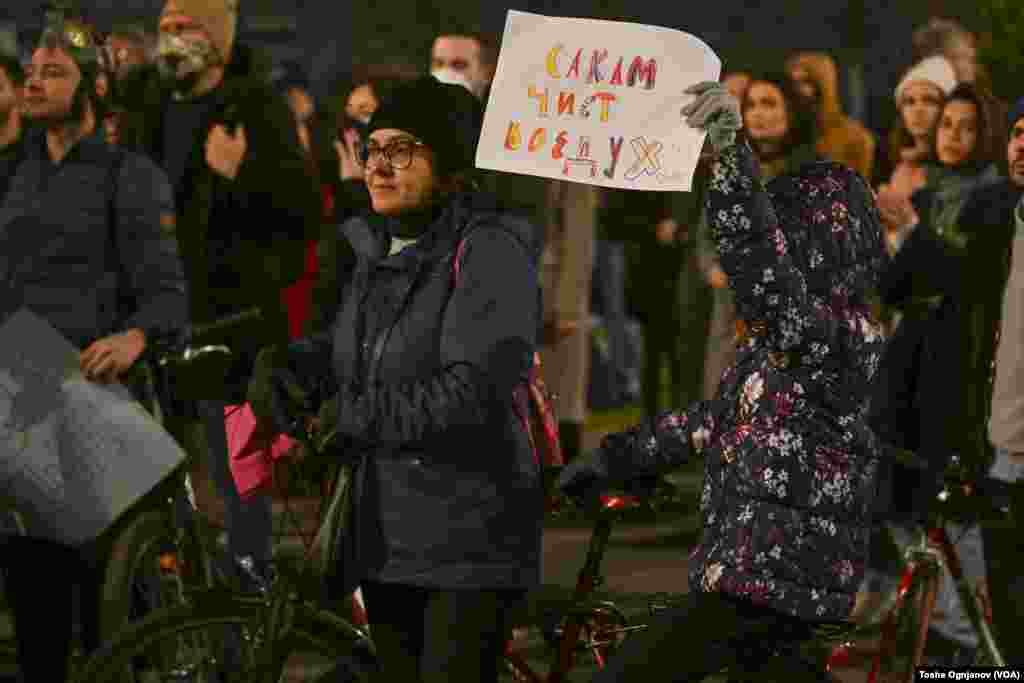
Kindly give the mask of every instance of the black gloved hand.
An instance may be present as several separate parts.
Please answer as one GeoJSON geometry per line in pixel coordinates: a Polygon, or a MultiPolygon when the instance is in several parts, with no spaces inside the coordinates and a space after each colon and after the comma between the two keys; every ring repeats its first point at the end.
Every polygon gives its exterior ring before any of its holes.
{"type": "Polygon", "coordinates": [[[599,448],[585,456],[574,460],[562,470],[558,480],[558,487],[565,495],[578,500],[588,499],[638,477],[647,477],[649,474],[638,467],[636,447],[639,426],[625,432],[608,434],[603,439],[599,448]]]}
{"type": "Polygon", "coordinates": [[[589,454],[578,457],[569,464],[562,468],[557,480],[556,486],[562,494],[578,503],[584,504],[590,501],[611,487],[612,483],[608,477],[607,466],[599,449],[589,454]]]}
{"type": "Polygon", "coordinates": [[[276,433],[286,433],[292,435],[305,432],[303,421],[305,417],[317,413],[314,398],[302,384],[297,376],[287,365],[287,352],[277,347],[270,347],[261,350],[257,357],[248,387],[247,398],[257,419],[271,426],[276,433]]]}
{"type": "Polygon", "coordinates": [[[650,418],[624,432],[612,433],[605,436],[597,450],[585,457],[575,460],[563,469],[556,484],[565,495],[580,500],[587,500],[614,488],[619,488],[633,495],[646,496],[656,491],[661,475],[674,467],[672,454],[663,452],[655,437],[655,419],[650,418]]]}

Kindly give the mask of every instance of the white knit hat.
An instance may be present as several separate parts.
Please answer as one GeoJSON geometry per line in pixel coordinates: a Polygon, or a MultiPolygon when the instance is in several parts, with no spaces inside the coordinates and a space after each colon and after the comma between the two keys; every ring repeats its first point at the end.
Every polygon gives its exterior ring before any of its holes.
{"type": "Polygon", "coordinates": [[[942,56],[932,56],[921,61],[909,70],[900,82],[895,91],[895,99],[899,101],[902,90],[912,82],[921,81],[932,83],[941,89],[943,94],[948,96],[958,84],[953,67],[949,60],[942,56]]]}

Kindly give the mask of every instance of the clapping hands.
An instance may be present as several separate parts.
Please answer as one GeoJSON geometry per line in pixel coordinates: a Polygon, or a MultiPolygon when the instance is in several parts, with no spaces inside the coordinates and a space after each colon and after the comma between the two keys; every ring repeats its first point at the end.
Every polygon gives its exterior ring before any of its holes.
{"type": "Polygon", "coordinates": [[[906,228],[918,222],[919,217],[909,197],[902,193],[897,192],[884,185],[879,190],[876,201],[880,213],[889,230],[894,231],[906,228]]]}

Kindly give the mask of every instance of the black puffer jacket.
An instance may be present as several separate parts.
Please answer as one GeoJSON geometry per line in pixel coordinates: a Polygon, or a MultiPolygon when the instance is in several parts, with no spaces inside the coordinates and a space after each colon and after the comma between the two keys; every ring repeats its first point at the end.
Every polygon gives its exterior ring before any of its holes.
{"type": "MultiPolygon", "coordinates": [[[[939,473],[956,453],[976,472],[986,472],[993,456],[987,433],[991,405],[997,335],[1008,276],[1015,224],[1012,216],[1023,190],[1007,180],[974,189],[960,212],[956,225],[940,234],[934,225],[926,203],[915,198],[921,220],[883,274],[880,290],[884,303],[904,310],[906,316],[888,344],[872,391],[870,420],[873,429],[884,441],[920,453],[939,473]]],[[[892,517],[900,519],[921,518],[942,484],[934,475],[924,480],[922,473],[896,469],[892,517]]]]}
{"type": "Polygon", "coordinates": [[[310,350],[303,363],[307,380],[329,365],[339,400],[339,432],[351,445],[347,453],[357,459],[355,514],[345,541],[360,565],[338,579],[346,592],[363,579],[445,588],[528,588],[539,584],[543,496],[538,468],[513,403],[514,389],[524,383],[534,350],[539,311],[536,232],[527,219],[500,209],[494,199],[478,195],[457,195],[434,216],[429,229],[416,244],[388,257],[391,240],[388,221],[379,217],[350,219],[341,229],[358,256],[354,276],[342,291],[330,333],[307,340],[310,350]],[[462,239],[466,239],[457,283],[452,260],[462,239]]]}
{"type": "MultiPolygon", "coordinates": [[[[178,244],[189,286],[191,321],[201,323],[260,305],[267,313],[260,325],[238,331],[229,341],[239,358],[231,382],[235,400],[242,395],[253,357],[261,346],[288,339],[288,322],[281,292],[304,274],[307,241],[319,234],[322,204],[314,169],[304,159],[293,118],[284,99],[274,91],[259,53],[238,44],[221,85],[211,95],[215,105],[195,133],[184,180],[176,195],[178,244]],[[219,176],[205,162],[205,144],[209,130],[220,121],[245,126],[248,149],[234,181],[219,176]]],[[[124,146],[147,155],[162,167],[169,154],[164,148],[165,120],[173,95],[154,67],[139,70],[120,88],[120,103],[124,110],[121,137],[124,146]]]]}

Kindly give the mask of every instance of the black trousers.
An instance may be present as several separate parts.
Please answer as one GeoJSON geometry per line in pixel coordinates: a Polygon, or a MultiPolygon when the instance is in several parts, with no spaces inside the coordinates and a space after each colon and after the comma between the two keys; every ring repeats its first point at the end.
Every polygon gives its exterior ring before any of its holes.
{"type": "Polygon", "coordinates": [[[406,585],[363,582],[362,587],[371,633],[382,669],[381,675],[377,680],[398,683],[447,683],[452,682],[497,683],[498,669],[505,642],[511,634],[513,610],[521,607],[525,594],[522,590],[437,590],[406,585]]]}
{"type": "Polygon", "coordinates": [[[721,594],[691,591],[683,605],[660,613],[650,621],[648,629],[632,634],[623,646],[592,679],[593,683],[623,682],[662,683],[703,680],[727,667],[731,668],[729,681],[786,681],[819,683],[833,681],[824,668],[824,663],[805,659],[798,651],[799,644],[811,636],[811,627],[800,620],[734,600],[721,594]]]}
{"type": "Polygon", "coordinates": [[[644,411],[646,415],[653,416],[663,409],[682,407],[686,405],[683,401],[683,393],[689,388],[685,385],[695,383],[696,377],[684,377],[684,360],[679,340],[681,327],[677,321],[671,319],[667,321],[648,322],[644,331],[644,365],[642,387],[644,411]],[[669,371],[669,397],[667,406],[661,404],[661,371],[666,365],[669,371]]]}
{"type": "Polygon", "coordinates": [[[76,584],[79,589],[83,648],[90,653],[100,645],[99,610],[103,571],[99,556],[92,548],[78,549],[44,539],[24,536],[7,536],[0,547],[0,563],[5,567],[7,600],[13,612],[18,664],[24,683],[62,683],[67,680],[73,635],[73,600],[76,584]]]}

